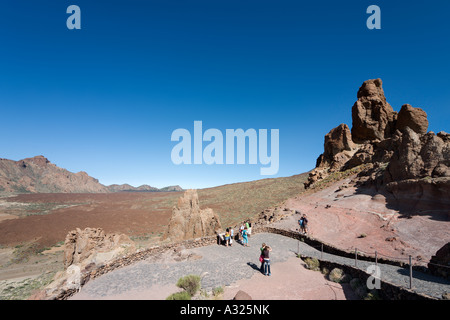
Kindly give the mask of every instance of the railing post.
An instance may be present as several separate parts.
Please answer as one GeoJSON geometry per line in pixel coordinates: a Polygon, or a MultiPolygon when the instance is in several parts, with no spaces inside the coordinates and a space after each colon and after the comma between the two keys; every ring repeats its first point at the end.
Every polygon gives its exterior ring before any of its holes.
{"type": "Polygon", "coordinates": [[[321,261],[323,258],[323,243],[321,243],[321,261]]]}
{"type": "Polygon", "coordinates": [[[375,259],[376,267],[378,265],[377,252],[376,250],[375,252],[375,259]]]}
{"type": "Polygon", "coordinates": [[[412,258],[410,254],[409,257],[409,263],[410,279],[410,289],[412,289],[412,258]]]}

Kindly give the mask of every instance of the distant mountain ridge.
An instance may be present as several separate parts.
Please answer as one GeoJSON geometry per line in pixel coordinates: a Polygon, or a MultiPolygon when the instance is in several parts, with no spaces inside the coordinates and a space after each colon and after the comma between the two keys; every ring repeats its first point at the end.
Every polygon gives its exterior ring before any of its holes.
{"type": "Polygon", "coordinates": [[[115,184],[108,186],[101,184],[98,179],[93,178],[83,171],[77,173],[73,173],[52,163],[42,155],[17,161],[0,158],[0,193],[102,193],[125,192],[150,192],[173,191],[184,191],[180,186],[168,186],[161,189],[147,185],[142,185],[138,187],[134,187],[128,184],[119,185],[115,184]]]}
{"type": "Polygon", "coordinates": [[[134,187],[128,184],[124,184],[120,185],[116,184],[111,185],[107,186],[107,189],[111,192],[164,192],[181,191],[185,190],[183,189],[178,185],[174,186],[170,186],[162,188],[158,188],[150,186],[145,184],[138,187],[134,187]]]}

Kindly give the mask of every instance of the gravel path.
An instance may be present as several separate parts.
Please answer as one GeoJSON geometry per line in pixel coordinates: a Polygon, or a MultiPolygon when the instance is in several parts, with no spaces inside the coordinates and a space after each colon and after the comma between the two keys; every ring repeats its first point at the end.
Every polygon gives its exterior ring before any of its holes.
{"type": "MultiPolygon", "coordinates": [[[[202,276],[202,288],[209,291],[216,287],[222,286],[228,286],[242,279],[249,279],[256,273],[260,273],[259,248],[263,242],[271,246],[273,250],[271,254],[271,264],[285,261],[292,257],[300,250],[301,254],[314,257],[320,257],[320,252],[306,244],[297,240],[279,235],[269,233],[253,234],[250,239],[250,247],[245,247],[235,242],[232,247],[219,246],[215,245],[182,251],[186,254],[190,254],[199,259],[177,262],[172,260],[150,259],[144,260],[129,266],[118,269],[88,282],[79,293],[72,298],[88,297],[92,299],[102,299],[113,296],[119,296],[132,291],[145,291],[152,287],[158,287],[168,285],[174,285],[180,277],[190,274],[196,274],[202,276]]],[[[450,292],[450,282],[445,280],[414,271],[413,289],[421,293],[440,298],[444,292],[450,292]]],[[[395,266],[379,264],[381,271],[381,278],[390,282],[399,284],[405,287],[409,287],[409,269],[400,268],[395,266]]],[[[322,259],[354,266],[354,259],[340,257],[324,253],[322,259]]],[[[358,267],[364,270],[372,263],[362,261],[358,261],[358,267]]]]}

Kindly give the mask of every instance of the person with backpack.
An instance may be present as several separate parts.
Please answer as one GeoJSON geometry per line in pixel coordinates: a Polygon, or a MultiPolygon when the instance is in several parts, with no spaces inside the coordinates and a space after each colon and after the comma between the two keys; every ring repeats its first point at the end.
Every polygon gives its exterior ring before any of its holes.
{"type": "Polygon", "coordinates": [[[302,217],[298,220],[299,228],[299,232],[302,233],[303,229],[303,217],[302,217]]]}
{"type": "Polygon", "coordinates": [[[301,227],[304,234],[307,234],[308,230],[307,228],[308,220],[305,213],[304,215],[303,213],[302,219],[301,217],[302,223],[302,227],[301,227]]]}

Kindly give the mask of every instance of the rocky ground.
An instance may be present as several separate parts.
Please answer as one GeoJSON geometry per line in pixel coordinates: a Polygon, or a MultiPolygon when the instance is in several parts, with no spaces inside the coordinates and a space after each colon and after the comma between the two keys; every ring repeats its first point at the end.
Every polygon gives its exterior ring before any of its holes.
{"type": "Polygon", "coordinates": [[[211,293],[212,289],[218,287],[224,288],[222,299],[232,299],[239,290],[243,290],[254,299],[268,300],[273,299],[337,300],[358,299],[348,284],[339,284],[328,280],[319,272],[306,269],[303,261],[296,257],[299,244],[296,240],[273,234],[257,234],[250,237],[250,247],[244,247],[237,243],[230,247],[216,245],[187,250],[183,253],[190,258],[183,261],[175,261],[171,255],[163,255],[122,268],[106,274],[87,283],[80,292],[74,295],[71,299],[76,300],[107,299],[151,299],[162,300],[173,293],[181,290],[175,286],[178,279],[189,274],[199,274],[202,278],[202,288],[207,292],[211,293]],[[271,256],[271,276],[264,276],[259,269],[259,248],[262,242],[270,244],[273,249],[271,256]]]}
{"type": "MultiPolygon", "coordinates": [[[[394,205],[390,205],[393,196],[388,193],[381,193],[370,187],[366,188],[356,187],[352,182],[355,176],[350,177],[334,183],[323,189],[313,193],[306,193],[285,202],[285,206],[292,210],[296,210],[302,214],[306,212],[309,222],[309,231],[311,236],[338,247],[351,251],[356,248],[361,251],[372,254],[377,251],[379,255],[387,256],[394,260],[407,261],[411,254],[416,264],[425,264],[450,238],[450,221],[447,212],[443,211],[429,212],[431,211],[414,212],[410,215],[406,215],[394,205]]],[[[298,220],[301,215],[295,214],[277,222],[272,226],[291,230],[298,230],[298,220]]]]}
{"type": "MultiPolygon", "coordinates": [[[[225,290],[219,299],[231,299],[240,291],[247,293],[252,299],[267,300],[275,299],[286,300],[349,300],[360,299],[359,293],[353,290],[349,284],[333,282],[320,272],[307,269],[303,260],[297,258],[297,254],[320,258],[320,251],[298,240],[274,234],[263,233],[250,236],[250,248],[236,243],[231,247],[213,245],[181,251],[184,258],[180,260],[178,255],[168,252],[113,271],[90,281],[70,299],[75,300],[150,299],[163,300],[173,293],[182,290],[175,286],[178,279],[189,274],[201,275],[201,283],[204,294],[195,296],[194,299],[213,299],[211,293],[214,288],[221,287],[225,290]],[[263,242],[271,246],[271,276],[264,276],[259,269],[260,265],[258,259],[260,246],[263,242]]],[[[450,281],[415,271],[413,275],[413,290],[440,299],[445,292],[450,292],[450,281]]],[[[407,288],[409,287],[409,276],[407,268],[379,264],[382,279],[407,288]]],[[[334,262],[354,266],[354,259],[341,257],[324,253],[322,259],[334,262]]],[[[365,270],[373,263],[358,261],[358,268],[365,270]]]]}

